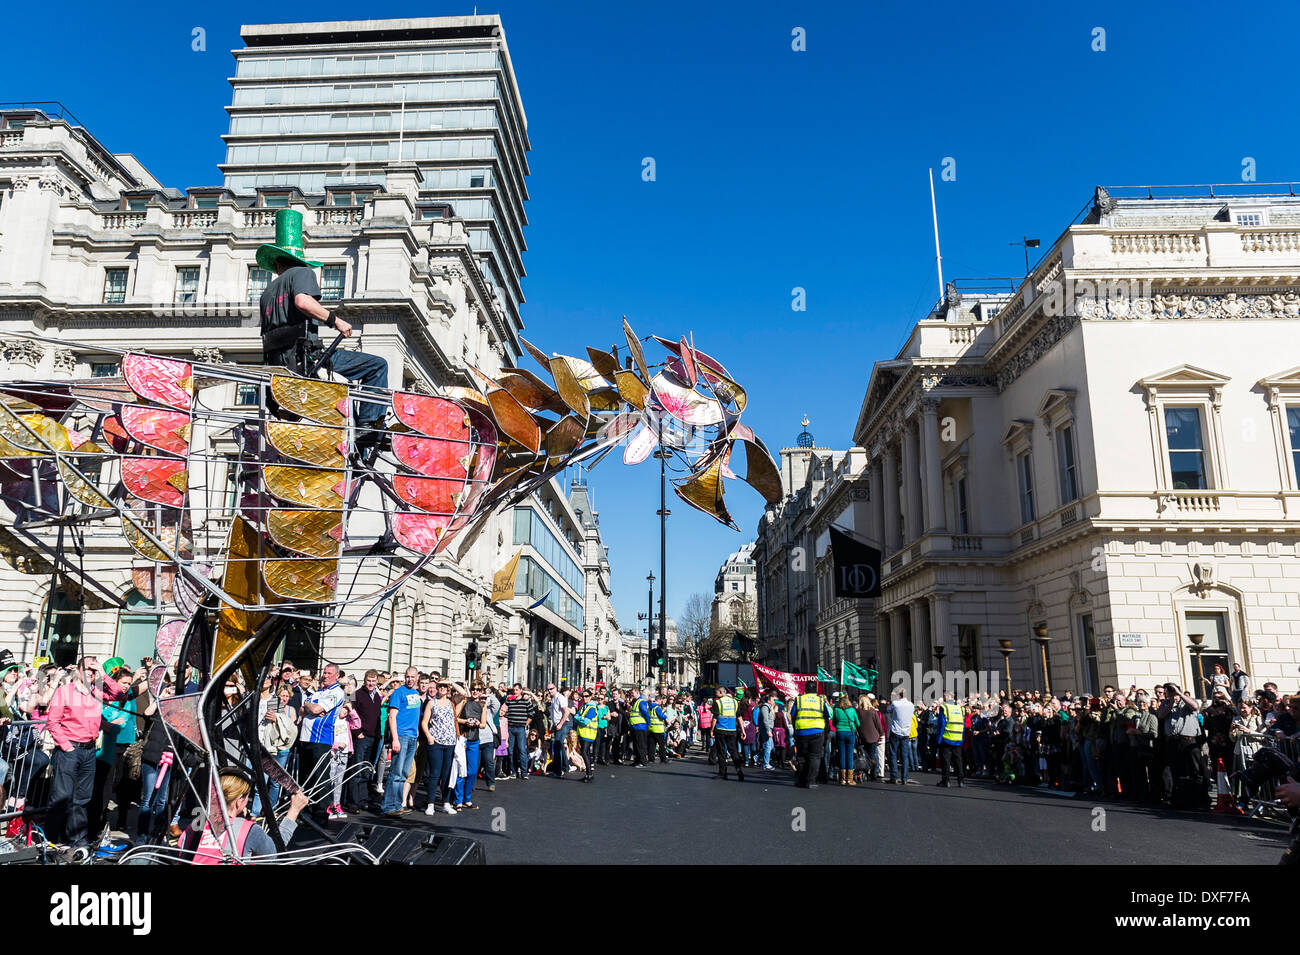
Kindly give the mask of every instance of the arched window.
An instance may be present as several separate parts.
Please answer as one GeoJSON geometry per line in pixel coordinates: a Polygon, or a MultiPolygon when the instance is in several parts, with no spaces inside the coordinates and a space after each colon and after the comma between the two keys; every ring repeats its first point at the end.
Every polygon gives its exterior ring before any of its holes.
{"type": "Polygon", "coordinates": [[[82,627],[82,618],[80,605],[72,600],[61,588],[54,592],[52,601],[47,597],[42,609],[42,617],[37,634],[39,651],[37,656],[46,656],[59,666],[75,665],[80,652],[82,627]]]}
{"type": "Polygon", "coordinates": [[[125,606],[119,613],[114,655],[122,657],[132,669],[140,665],[141,659],[154,653],[160,618],[153,610],[153,603],[133,588],[125,597],[125,606]]]}

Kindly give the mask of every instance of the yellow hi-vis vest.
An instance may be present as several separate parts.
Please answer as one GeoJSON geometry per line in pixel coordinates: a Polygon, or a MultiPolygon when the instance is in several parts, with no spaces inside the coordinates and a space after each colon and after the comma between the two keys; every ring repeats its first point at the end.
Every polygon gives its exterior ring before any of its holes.
{"type": "Polygon", "coordinates": [[[653,734],[664,734],[666,729],[666,725],[663,718],[659,715],[662,711],[656,704],[648,704],[649,714],[649,732],[653,734]]]}
{"type": "Polygon", "coordinates": [[[820,696],[816,694],[803,694],[796,699],[794,710],[794,723],[796,735],[808,730],[825,730],[826,725],[824,704],[820,696]]]}
{"type": "Polygon", "coordinates": [[[646,722],[645,718],[641,715],[640,709],[641,699],[637,698],[630,703],[628,714],[628,718],[629,726],[634,729],[644,726],[646,722]]]}
{"type": "Polygon", "coordinates": [[[716,729],[727,732],[735,732],[737,728],[737,716],[738,708],[735,699],[728,695],[724,695],[716,700],[718,710],[716,729]]]}
{"type": "Polygon", "coordinates": [[[964,708],[954,703],[943,703],[944,722],[943,743],[962,743],[964,728],[964,708]]]}
{"type": "Polygon", "coordinates": [[[582,711],[580,715],[583,720],[587,721],[585,725],[579,725],[578,734],[581,739],[588,740],[595,740],[598,728],[599,708],[593,703],[589,703],[582,711]]]}

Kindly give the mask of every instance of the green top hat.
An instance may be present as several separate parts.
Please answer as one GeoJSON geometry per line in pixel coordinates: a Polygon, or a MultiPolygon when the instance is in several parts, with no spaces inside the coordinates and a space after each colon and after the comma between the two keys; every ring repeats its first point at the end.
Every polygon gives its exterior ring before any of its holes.
{"type": "Polygon", "coordinates": [[[277,210],[275,219],[276,235],[275,244],[264,244],[259,247],[256,254],[256,260],[259,267],[270,272],[274,272],[276,259],[289,258],[297,265],[315,268],[323,264],[305,259],[302,235],[302,214],[297,210],[282,208],[277,210]]]}

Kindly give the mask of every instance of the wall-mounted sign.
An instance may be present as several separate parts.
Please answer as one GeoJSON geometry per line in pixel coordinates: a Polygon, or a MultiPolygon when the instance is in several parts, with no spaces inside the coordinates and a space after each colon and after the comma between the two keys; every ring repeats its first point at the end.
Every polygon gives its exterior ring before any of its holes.
{"type": "Polygon", "coordinates": [[[1145,636],[1141,633],[1122,633],[1118,635],[1118,646],[1128,648],[1142,648],[1145,644],[1145,636]]]}
{"type": "Polygon", "coordinates": [[[1096,635],[1096,646],[1100,649],[1106,649],[1114,647],[1114,639],[1112,635],[1108,634],[1096,635]]]}

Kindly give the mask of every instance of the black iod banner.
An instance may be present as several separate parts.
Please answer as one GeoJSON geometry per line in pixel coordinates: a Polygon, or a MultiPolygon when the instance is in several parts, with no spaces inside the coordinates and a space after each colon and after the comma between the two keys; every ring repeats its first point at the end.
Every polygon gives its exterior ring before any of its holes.
{"type": "Polygon", "coordinates": [[[882,556],[880,551],[851,537],[831,526],[829,530],[833,559],[835,594],[836,598],[866,598],[879,596],[881,592],[880,581],[882,556]]]}

